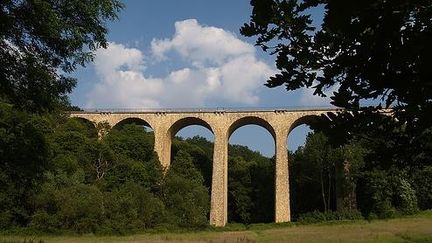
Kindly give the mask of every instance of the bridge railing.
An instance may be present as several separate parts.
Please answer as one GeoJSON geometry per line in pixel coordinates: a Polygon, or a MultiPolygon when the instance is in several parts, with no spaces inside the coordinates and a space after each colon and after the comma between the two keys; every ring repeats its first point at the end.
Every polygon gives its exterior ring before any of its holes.
{"type": "Polygon", "coordinates": [[[342,110],[341,108],[325,106],[291,106],[287,107],[214,107],[192,108],[95,108],[85,109],[77,111],[68,111],[74,113],[81,113],[79,112],[88,113],[146,113],[165,112],[169,113],[186,112],[238,112],[271,111],[309,111],[313,110],[317,111],[323,110],[323,111],[327,110],[331,111],[338,110],[342,110]]]}

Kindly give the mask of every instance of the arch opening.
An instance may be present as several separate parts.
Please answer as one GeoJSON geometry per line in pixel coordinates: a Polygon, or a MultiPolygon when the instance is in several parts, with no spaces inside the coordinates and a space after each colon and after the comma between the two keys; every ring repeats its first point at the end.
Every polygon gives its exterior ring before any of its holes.
{"type": "Polygon", "coordinates": [[[113,147],[116,153],[120,153],[125,155],[128,157],[138,161],[141,161],[146,164],[151,163],[155,157],[154,149],[155,139],[154,133],[152,128],[148,122],[142,119],[134,117],[130,117],[132,118],[127,118],[120,121],[115,124],[103,139],[112,147],[113,147]]]}
{"type": "Polygon", "coordinates": [[[203,177],[205,186],[209,189],[211,188],[213,155],[213,145],[214,135],[211,126],[205,121],[199,118],[193,117],[186,117],[175,122],[168,131],[168,135],[172,140],[170,148],[170,164],[173,163],[179,151],[182,150],[191,155],[194,166],[199,170],[203,177]]]}
{"type": "Polygon", "coordinates": [[[323,134],[319,133],[315,133],[313,129],[315,123],[321,118],[315,115],[308,115],[300,118],[293,123],[289,130],[287,139],[289,170],[290,200],[291,217],[293,221],[297,220],[301,214],[316,211],[325,211],[332,207],[331,205],[335,205],[335,185],[334,168],[327,163],[328,159],[326,157],[327,141],[323,134]]]}
{"type": "Polygon", "coordinates": [[[273,128],[268,122],[261,118],[257,117],[247,116],[249,117],[244,117],[237,120],[229,127],[228,133],[228,137],[230,137],[232,134],[234,132],[241,127],[245,126],[246,125],[256,125],[261,127],[265,129],[272,135],[273,139],[275,139],[275,132],[273,128]]]}
{"type": "Polygon", "coordinates": [[[85,135],[90,138],[97,138],[98,136],[98,131],[94,123],[91,121],[85,118],[79,117],[71,117],[62,127],[66,130],[79,132],[85,135]]]}
{"type": "MultiPolygon", "coordinates": [[[[207,192],[207,201],[197,200],[193,202],[199,204],[194,207],[201,207],[210,209],[210,200],[212,177],[213,165],[214,135],[211,126],[205,121],[199,118],[193,117],[188,117],[179,120],[174,123],[168,131],[168,135],[171,139],[171,143],[169,147],[170,151],[170,166],[167,173],[170,173],[169,170],[173,169],[178,173],[186,173],[190,176],[187,179],[195,180],[196,186],[198,188],[205,189],[207,192]],[[182,168],[180,172],[177,168],[182,168]]],[[[208,210],[205,215],[208,221],[211,212],[208,210]]]]}
{"type": "Polygon", "coordinates": [[[234,122],[229,129],[228,168],[228,222],[247,223],[255,223],[274,222],[275,214],[275,134],[274,130],[269,123],[260,118],[254,117],[247,117],[234,122]]]}
{"type": "Polygon", "coordinates": [[[120,130],[124,128],[124,126],[131,124],[132,124],[143,127],[143,129],[147,132],[152,132],[153,130],[153,129],[150,124],[146,121],[140,118],[136,118],[132,117],[133,118],[127,118],[120,121],[115,124],[112,128],[113,129],[120,130]]]}
{"type": "Polygon", "coordinates": [[[201,126],[207,128],[212,134],[213,132],[213,130],[209,124],[205,121],[199,118],[195,117],[185,117],[187,118],[183,118],[177,121],[172,125],[168,131],[169,132],[169,136],[173,137],[181,130],[186,127],[194,125],[199,126],[201,126]]]}

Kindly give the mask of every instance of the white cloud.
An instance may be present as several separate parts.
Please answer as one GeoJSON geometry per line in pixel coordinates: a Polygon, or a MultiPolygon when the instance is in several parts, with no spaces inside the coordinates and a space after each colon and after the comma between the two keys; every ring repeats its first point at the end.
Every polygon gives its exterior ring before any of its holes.
{"type": "Polygon", "coordinates": [[[219,28],[202,26],[195,19],[175,22],[175,33],[172,38],[162,40],[154,39],[151,44],[152,55],[145,56],[140,50],[115,43],[110,43],[107,49],[101,49],[96,52],[95,67],[99,80],[87,96],[87,107],[137,108],[142,107],[192,107],[205,106],[212,102],[218,102],[253,105],[259,102],[258,90],[267,78],[274,73],[273,69],[262,61],[258,60],[253,46],[236,38],[234,34],[219,28]],[[164,65],[168,62],[174,62],[170,58],[171,52],[181,56],[182,61],[186,64],[184,68],[169,71],[167,75],[155,78],[146,72],[144,60],[149,60],[156,65],[164,65]]]}
{"type": "Polygon", "coordinates": [[[95,59],[96,66],[96,72],[100,75],[105,75],[109,73],[115,72],[122,68],[130,70],[137,71],[143,70],[144,66],[144,58],[142,53],[140,50],[133,48],[128,48],[121,44],[110,43],[109,48],[105,49],[98,49],[95,59]]]}
{"type": "Polygon", "coordinates": [[[189,20],[180,21],[175,23],[175,33],[173,39],[166,39],[162,40],[154,39],[151,44],[152,52],[158,59],[165,59],[165,55],[171,51],[177,52],[182,57],[190,61],[195,65],[200,66],[206,63],[215,64],[223,64],[227,59],[243,55],[255,55],[255,48],[250,44],[239,40],[235,35],[220,28],[202,26],[194,19],[187,19],[189,20]]]}

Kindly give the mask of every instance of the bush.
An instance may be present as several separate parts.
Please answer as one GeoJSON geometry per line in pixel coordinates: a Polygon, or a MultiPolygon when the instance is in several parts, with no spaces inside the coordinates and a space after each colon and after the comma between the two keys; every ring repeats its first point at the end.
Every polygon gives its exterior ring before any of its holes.
{"type": "Polygon", "coordinates": [[[394,185],[395,183],[394,192],[394,203],[397,209],[403,214],[413,214],[417,212],[418,210],[416,192],[406,178],[398,177],[395,180],[394,185]]]}
{"type": "Polygon", "coordinates": [[[126,183],[118,189],[114,191],[104,193],[105,218],[104,225],[104,231],[118,233],[122,234],[130,231],[146,229],[157,227],[165,222],[165,208],[163,202],[145,188],[134,183],[126,183]]]}
{"type": "Polygon", "coordinates": [[[362,174],[358,188],[359,200],[359,206],[363,214],[368,217],[389,218],[395,217],[398,213],[407,214],[412,214],[417,212],[417,198],[414,189],[407,179],[408,177],[406,173],[397,169],[390,169],[389,171],[379,170],[368,171],[362,174]]]}
{"type": "Polygon", "coordinates": [[[96,232],[97,228],[101,225],[103,217],[103,209],[104,211],[102,193],[94,186],[81,184],[57,189],[51,188],[44,193],[40,195],[37,201],[37,210],[32,219],[31,226],[42,231],[51,232],[56,229],[72,230],[79,233],[83,233],[96,232]]]}
{"type": "Polygon", "coordinates": [[[191,156],[186,151],[179,151],[176,156],[167,173],[164,181],[163,190],[163,199],[169,214],[169,221],[173,224],[182,227],[197,228],[201,228],[208,225],[207,215],[209,212],[209,197],[207,189],[203,184],[204,180],[199,171],[194,167],[191,156]]]}
{"type": "Polygon", "coordinates": [[[342,210],[340,211],[335,211],[323,212],[317,211],[301,214],[299,215],[298,222],[303,223],[315,223],[328,221],[349,220],[359,220],[364,219],[360,212],[356,210],[342,210]]]}
{"type": "Polygon", "coordinates": [[[414,190],[415,188],[417,198],[418,200],[418,205],[420,209],[424,210],[428,209],[432,209],[432,166],[427,166],[422,169],[418,170],[416,170],[413,174],[412,183],[414,190]]]}

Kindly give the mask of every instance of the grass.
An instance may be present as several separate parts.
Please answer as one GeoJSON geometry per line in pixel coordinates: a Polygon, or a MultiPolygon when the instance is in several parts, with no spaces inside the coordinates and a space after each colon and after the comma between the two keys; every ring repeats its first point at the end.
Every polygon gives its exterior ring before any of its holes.
{"type": "Polygon", "coordinates": [[[49,242],[163,242],[167,241],[196,242],[281,242],[432,242],[432,211],[425,211],[412,216],[394,219],[366,221],[365,220],[351,221],[337,221],[308,225],[301,225],[293,223],[281,224],[261,224],[245,226],[241,225],[229,225],[226,228],[195,232],[173,233],[147,233],[125,236],[104,236],[86,235],[78,236],[74,235],[52,236],[25,236],[12,235],[0,236],[0,243],[19,242],[39,242],[41,239],[44,243],[49,242]]]}

